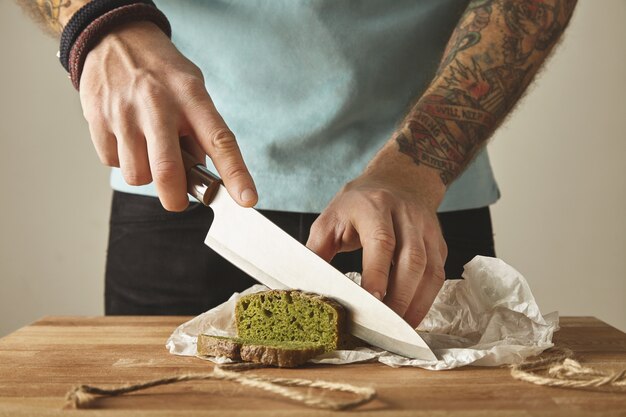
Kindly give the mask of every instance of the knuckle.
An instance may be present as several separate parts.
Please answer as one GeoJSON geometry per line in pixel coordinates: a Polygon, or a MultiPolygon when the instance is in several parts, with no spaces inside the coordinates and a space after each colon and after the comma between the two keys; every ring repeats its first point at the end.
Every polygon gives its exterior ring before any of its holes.
{"type": "Polygon", "coordinates": [[[321,236],[326,234],[331,227],[332,221],[331,222],[332,217],[325,215],[321,215],[312,223],[310,230],[310,234],[313,236],[321,236]]]}
{"type": "Polygon", "coordinates": [[[163,101],[164,94],[161,88],[154,86],[142,91],[141,98],[144,104],[151,107],[155,107],[156,106],[163,101]]]}
{"type": "Polygon", "coordinates": [[[431,281],[437,286],[440,288],[442,287],[445,281],[445,272],[443,268],[437,268],[433,273],[431,277],[431,281]]]}
{"type": "Polygon", "coordinates": [[[183,56],[183,58],[186,64],[184,68],[176,70],[176,75],[183,78],[190,77],[196,78],[202,81],[204,80],[204,77],[201,68],[192,61],[183,56]]]}
{"type": "Polygon", "coordinates": [[[402,292],[397,294],[388,301],[388,305],[390,308],[401,316],[403,316],[408,309],[412,298],[411,299],[412,294],[408,294],[402,292]]]}
{"type": "Polygon", "coordinates": [[[310,237],[314,238],[323,234],[323,233],[326,229],[324,224],[322,222],[316,221],[311,225],[310,229],[310,233],[309,231],[310,237]]]}
{"type": "Polygon", "coordinates": [[[225,171],[225,177],[231,179],[236,179],[248,176],[248,172],[246,168],[240,164],[233,164],[229,166],[228,166],[225,171]]]}
{"type": "Polygon", "coordinates": [[[171,182],[178,173],[179,167],[178,162],[171,160],[158,160],[154,162],[152,170],[154,176],[158,182],[162,183],[166,183],[171,182]]]}
{"type": "Polygon", "coordinates": [[[414,272],[421,273],[425,268],[427,261],[426,254],[424,250],[418,247],[413,246],[409,246],[406,250],[405,256],[408,263],[409,271],[414,272]]]}
{"type": "Polygon", "coordinates": [[[385,252],[394,252],[396,245],[396,239],[392,231],[385,228],[376,228],[365,241],[371,245],[375,245],[385,252]]]}
{"type": "Polygon", "coordinates": [[[103,113],[100,108],[92,106],[84,106],[82,111],[84,119],[88,122],[89,125],[94,126],[105,125],[105,118],[103,113]]]}
{"type": "Polygon", "coordinates": [[[190,73],[203,84],[204,84],[204,76],[200,67],[195,64],[191,61],[188,60],[190,73]]]}
{"type": "Polygon", "coordinates": [[[218,152],[231,152],[237,148],[237,143],[234,135],[230,129],[224,127],[211,132],[210,139],[211,146],[218,152]]]}
{"type": "Polygon", "coordinates": [[[112,118],[112,119],[108,121],[106,125],[107,129],[111,131],[115,136],[118,143],[127,143],[132,141],[139,135],[134,129],[131,122],[127,119],[122,117],[121,118],[119,113],[112,118]]]}
{"type": "Polygon", "coordinates": [[[119,119],[123,117],[128,117],[134,114],[134,107],[132,103],[128,100],[124,99],[116,103],[115,110],[115,114],[117,117],[119,119]]]}
{"type": "Polygon", "coordinates": [[[378,190],[371,191],[368,196],[369,200],[375,204],[384,206],[388,205],[393,198],[392,193],[387,190],[381,189],[376,189],[378,190]]]}
{"type": "Polygon", "coordinates": [[[164,87],[151,76],[147,76],[144,80],[138,82],[138,92],[139,96],[144,103],[148,104],[152,104],[160,102],[165,96],[165,91],[164,87]]]}
{"type": "Polygon", "coordinates": [[[185,93],[187,97],[191,98],[195,98],[202,97],[206,94],[206,89],[203,78],[196,75],[188,74],[184,74],[179,77],[178,82],[179,88],[185,93]]]}

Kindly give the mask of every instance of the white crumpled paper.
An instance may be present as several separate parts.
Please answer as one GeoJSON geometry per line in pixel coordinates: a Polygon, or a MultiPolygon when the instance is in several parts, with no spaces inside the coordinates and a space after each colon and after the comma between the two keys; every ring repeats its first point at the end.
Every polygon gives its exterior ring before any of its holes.
{"type": "MultiPolygon", "coordinates": [[[[467,365],[490,366],[518,363],[553,346],[552,335],[558,328],[558,312],[542,316],[528,285],[523,276],[500,259],[478,256],[464,266],[463,280],[447,280],[428,314],[417,329],[438,358],[436,362],[410,359],[376,348],[363,347],[352,350],[334,351],[315,358],[311,362],[329,364],[340,364],[376,360],[393,367],[411,366],[434,370],[450,369],[467,365]]],[[[179,326],[168,339],[166,346],[171,354],[196,356],[196,336],[201,333],[225,336],[236,336],[234,309],[237,299],[243,295],[265,290],[265,286],[255,285],[240,294],[236,293],[226,302],[179,326]]],[[[226,362],[227,358],[211,358],[216,362],[226,362]]]]}

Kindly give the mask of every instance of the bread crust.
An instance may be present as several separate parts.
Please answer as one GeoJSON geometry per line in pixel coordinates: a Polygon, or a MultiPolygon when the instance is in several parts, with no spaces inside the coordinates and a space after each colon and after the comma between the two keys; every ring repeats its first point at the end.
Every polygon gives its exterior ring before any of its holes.
{"type": "Polygon", "coordinates": [[[318,355],[324,352],[324,347],[319,345],[303,348],[286,348],[270,346],[266,345],[244,344],[240,352],[242,360],[250,362],[259,363],[272,366],[293,368],[301,365],[318,355]]]}
{"type": "Polygon", "coordinates": [[[197,353],[201,356],[215,356],[226,357],[233,360],[239,360],[280,367],[296,367],[305,363],[310,359],[324,352],[324,345],[306,344],[299,346],[280,346],[280,342],[267,341],[267,345],[261,342],[249,342],[236,338],[232,338],[201,334],[197,340],[197,353]]]}
{"type": "Polygon", "coordinates": [[[231,338],[202,334],[197,337],[197,353],[201,356],[217,356],[226,357],[235,360],[241,360],[240,350],[241,352],[242,342],[235,338],[231,338]]]}

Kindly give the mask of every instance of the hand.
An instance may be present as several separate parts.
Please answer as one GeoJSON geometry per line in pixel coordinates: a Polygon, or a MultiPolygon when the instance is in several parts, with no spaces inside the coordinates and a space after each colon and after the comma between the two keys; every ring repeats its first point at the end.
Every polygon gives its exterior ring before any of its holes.
{"type": "MultiPolygon", "coordinates": [[[[436,211],[445,190],[441,181],[433,170],[423,167],[411,167],[401,172],[376,169],[369,169],[362,175],[348,184],[338,193],[312,226],[307,246],[328,262],[338,253],[363,248],[362,286],[385,303],[415,328],[420,323],[428,311],[445,280],[444,266],[447,255],[447,247],[441,233],[436,211]]],[[[397,167],[397,164],[385,164],[397,167]]]]}
{"type": "Polygon", "coordinates": [[[257,193],[234,136],[218,112],[205,88],[201,71],[178,51],[162,31],[150,22],[136,22],[122,27],[107,35],[87,56],[80,83],[80,99],[95,148],[102,163],[109,166],[120,167],[125,180],[129,185],[144,185],[154,180],[161,203],[169,211],[182,211],[188,206],[186,178],[181,155],[180,137],[189,137],[184,147],[201,161],[209,154],[231,196],[242,206],[253,206],[257,200],[257,193]]]}

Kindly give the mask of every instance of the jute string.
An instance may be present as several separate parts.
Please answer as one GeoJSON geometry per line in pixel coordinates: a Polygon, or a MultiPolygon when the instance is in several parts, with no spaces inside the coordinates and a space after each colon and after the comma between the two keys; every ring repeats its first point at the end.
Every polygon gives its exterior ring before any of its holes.
{"type": "MultiPolygon", "coordinates": [[[[98,396],[105,397],[116,396],[157,386],[196,380],[226,380],[270,392],[310,407],[335,410],[343,410],[355,407],[368,402],[376,396],[376,391],[369,387],[360,387],[345,383],[339,383],[320,380],[311,380],[298,378],[262,377],[257,375],[239,373],[243,370],[262,368],[263,365],[243,363],[216,366],[211,373],[184,374],[176,376],[156,379],[141,383],[125,385],[112,388],[104,388],[87,385],[80,385],[69,391],[66,396],[66,408],[88,408],[98,396]],[[310,390],[302,392],[291,387],[301,387],[314,388],[324,391],[340,391],[354,394],[357,397],[351,400],[338,401],[328,398],[322,393],[315,393],[310,390]]],[[[513,378],[538,385],[598,391],[626,392],[626,368],[619,371],[601,370],[584,366],[572,358],[574,352],[565,348],[554,348],[547,351],[541,356],[511,366],[511,374],[513,378]]]]}
{"type": "Polygon", "coordinates": [[[263,367],[261,364],[236,364],[215,366],[211,373],[196,373],[156,379],[141,383],[125,385],[111,388],[105,388],[87,385],[76,386],[66,394],[66,408],[89,408],[96,398],[116,396],[157,386],[196,380],[226,380],[273,393],[310,407],[335,410],[345,410],[368,402],[376,396],[376,392],[373,388],[365,387],[360,387],[345,383],[339,383],[320,380],[312,380],[297,378],[271,378],[250,374],[243,374],[238,371],[263,367]],[[304,392],[291,387],[303,387],[314,388],[324,391],[340,391],[354,394],[356,398],[349,400],[338,401],[328,398],[322,393],[315,393],[310,390],[304,392]]]}
{"type": "Polygon", "coordinates": [[[626,368],[619,371],[600,370],[584,366],[572,358],[574,352],[565,348],[554,348],[545,352],[542,356],[528,360],[520,364],[511,366],[511,374],[513,378],[539,385],[599,391],[626,392],[626,368]]]}

